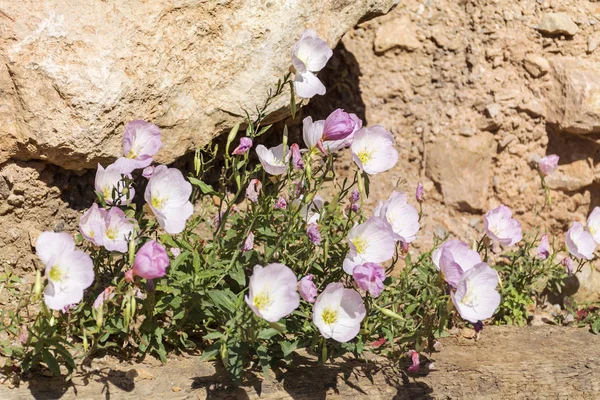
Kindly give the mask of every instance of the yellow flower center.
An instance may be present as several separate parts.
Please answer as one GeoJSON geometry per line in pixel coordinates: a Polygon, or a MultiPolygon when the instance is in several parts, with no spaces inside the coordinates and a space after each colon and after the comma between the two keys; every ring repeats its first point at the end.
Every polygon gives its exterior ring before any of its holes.
{"type": "Polygon", "coordinates": [[[589,225],[588,228],[589,232],[593,235],[595,235],[597,230],[595,226],[591,225],[589,225]]]}
{"type": "Polygon", "coordinates": [[[367,150],[363,150],[358,152],[358,157],[363,165],[364,165],[370,161],[372,157],[372,152],[371,152],[367,150]]]}
{"type": "Polygon", "coordinates": [[[357,253],[361,254],[362,253],[366,250],[367,244],[366,240],[363,238],[359,236],[360,237],[357,237],[352,240],[352,244],[355,246],[357,253]]]}
{"type": "Polygon", "coordinates": [[[106,186],[102,188],[102,193],[105,199],[110,199],[112,194],[112,188],[106,186]]]}
{"type": "Polygon", "coordinates": [[[271,304],[271,302],[270,297],[268,291],[265,290],[259,294],[255,296],[254,295],[253,303],[256,308],[261,311],[271,304]]]}
{"type": "Polygon", "coordinates": [[[322,314],[322,318],[325,324],[330,325],[334,324],[337,321],[338,317],[338,310],[335,310],[330,307],[326,307],[322,314]]]}
{"type": "Polygon", "coordinates": [[[110,228],[106,230],[106,235],[109,239],[113,240],[115,239],[117,235],[117,231],[113,228],[110,228]]]}
{"type": "Polygon", "coordinates": [[[126,157],[130,159],[133,159],[137,158],[137,154],[134,150],[133,148],[132,148],[129,153],[128,153],[126,157]]]}
{"type": "Polygon", "coordinates": [[[51,268],[49,273],[49,277],[51,281],[60,281],[62,277],[63,274],[58,265],[56,265],[51,268]]]}
{"type": "Polygon", "coordinates": [[[467,291],[465,295],[461,301],[461,303],[467,306],[472,307],[476,306],[478,304],[477,299],[478,301],[477,296],[473,293],[474,289],[473,285],[471,285],[469,280],[467,279],[466,283],[467,289],[467,291]]]}
{"type": "Polygon", "coordinates": [[[161,209],[167,199],[165,198],[161,198],[154,196],[153,196],[151,200],[151,203],[154,208],[161,209]]]}

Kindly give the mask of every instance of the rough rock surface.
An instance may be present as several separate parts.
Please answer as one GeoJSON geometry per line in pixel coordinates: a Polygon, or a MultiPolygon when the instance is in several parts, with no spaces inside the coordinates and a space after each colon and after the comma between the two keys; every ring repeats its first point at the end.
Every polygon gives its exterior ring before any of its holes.
{"type": "MultiPolygon", "coordinates": [[[[348,29],[361,20],[389,11],[398,0],[273,1],[269,0],[198,1],[194,0],[153,1],[129,0],[121,2],[101,1],[86,3],[61,0],[25,1],[0,0],[0,155],[0,164],[8,159],[42,159],[69,169],[91,167],[120,155],[120,142],[124,124],[133,119],[148,119],[162,128],[165,147],[159,158],[161,162],[171,162],[191,150],[205,144],[243,115],[243,109],[252,110],[265,99],[266,93],[290,67],[290,48],[306,27],[314,29],[333,46],[348,29]]],[[[283,98],[272,109],[283,106],[287,99],[283,98]]]]}
{"type": "Polygon", "coordinates": [[[577,25],[574,23],[569,15],[564,13],[551,13],[544,15],[543,19],[538,28],[542,33],[550,35],[563,35],[572,36],[578,33],[579,29],[577,25]]]}

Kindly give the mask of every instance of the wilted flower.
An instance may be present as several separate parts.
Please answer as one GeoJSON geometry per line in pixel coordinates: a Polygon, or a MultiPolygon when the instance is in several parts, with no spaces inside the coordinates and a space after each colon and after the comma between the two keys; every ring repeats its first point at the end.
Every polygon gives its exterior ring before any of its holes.
{"type": "Polygon", "coordinates": [[[318,37],[314,30],[306,30],[302,35],[299,41],[295,43],[292,49],[292,63],[296,71],[294,82],[295,93],[299,96],[305,98],[312,98],[315,94],[323,95],[326,91],[325,87],[314,73],[320,71],[326,64],[333,53],[325,41],[318,37]]]}
{"type": "Polygon", "coordinates": [[[587,220],[587,228],[590,233],[593,237],[595,242],[600,244],[600,207],[596,206],[590,214],[587,220]]]}
{"type": "Polygon", "coordinates": [[[244,241],[241,249],[243,253],[247,252],[252,250],[254,246],[254,234],[251,232],[250,232],[244,241]]]}
{"type": "Polygon", "coordinates": [[[409,350],[408,353],[409,357],[411,357],[411,360],[412,364],[408,369],[408,371],[412,373],[416,373],[419,371],[420,365],[420,359],[419,354],[417,351],[413,350],[409,350]]]}
{"type": "Polygon", "coordinates": [[[128,240],[132,234],[137,222],[133,219],[126,218],[126,217],[123,211],[117,207],[112,207],[105,215],[105,226],[101,240],[101,244],[109,251],[117,251],[123,253],[127,252],[128,248],[128,240]]]}
{"type": "Polygon", "coordinates": [[[153,166],[149,166],[145,168],[144,168],[142,172],[142,176],[146,178],[146,179],[150,179],[155,169],[155,167],[153,166]]]}
{"type": "Polygon", "coordinates": [[[123,140],[123,153],[125,157],[119,159],[116,163],[125,171],[130,172],[134,170],[147,167],[152,163],[153,157],[159,151],[162,146],[160,129],[155,125],[142,120],[134,120],[126,125],[123,140]]]}
{"type": "Polygon", "coordinates": [[[591,233],[587,232],[579,222],[574,222],[566,233],[565,242],[569,253],[578,258],[584,258],[588,260],[592,260],[596,244],[591,233]]]}
{"type": "Polygon", "coordinates": [[[153,279],[160,278],[166,275],[166,270],[169,266],[170,262],[165,247],[154,240],[150,240],[140,247],[135,256],[133,267],[133,274],[148,280],[153,279]]]}
{"type": "Polygon", "coordinates": [[[111,164],[105,170],[99,163],[95,179],[95,190],[103,195],[103,197],[107,204],[125,205],[131,201],[135,194],[134,188],[130,186],[126,188],[121,175],[131,178],[131,175],[120,168],[115,164],[111,164]]]}
{"type": "Polygon", "coordinates": [[[275,322],[288,315],[296,309],[299,305],[300,298],[296,290],[298,283],[297,278],[290,268],[282,264],[274,263],[264,267],[257,265],[254,267],[253,274],[250,278],[249,289],[248,295],[245,296],[245,301],[255,314],[269,322],[275,322]]]}
{"type": "Polygon", "coordinates": [[[394,234],[394,239],[402,241],[406,243],[410,243],[416,239],[416,234],[420,228],[418,211],[411,205],[407,203],[407,198],[406,194],[398,192],[393,192],[389,198],[385,203],[380,202],[374,211],[374,216],[382,218],[389,223],[394,234]]]}
{"type": "Polygon", "coordinates": [[[395,250],[395,244],[392,233],[387,223],[379,217],[372,217],[364,223],[357,225],[350,230],[348,235],[348,239],[350,250],[344,261],[343,266],[345,272],[352,275],[355,266],[369,262],[376,263],[385,262],[393,257],[395,250]]]}
{"type": "Polygon", "coordinates": [[[167,232],[171,234],[176,234],[184,231],[187,219],[193,214],[193,206],[189,200],[192,190],[191,184],[185,180],[181,172],[174,168],[168,168],[163,165],[159,165],[155,170],[152,177],[147,184],[144,197],[155,216],[160,226],[167,232]]]}
{"type": "Polygon", "coordinates": [[[95,202],[83,215],[80,219],[79,228],[82,235],[97,246],[101,246],[106,224],[105,221],[106,211],[98,207],[98,206],[95,202]]]}
{"type": "Polygon", "coordinates": [[[93,261],[85,252],[76,249],[73,238],[65,233],[43,232],[36,241],[36,253],[46,267],[46,276],[49,281],[44,293],[44,301],[49,308],[55,310],[62,310],[65,306],[79,303],[83,297],[83,291],[93,283],[94,277],[93,261]]]}
{"type": "Polygon", "coordinates": [[[294,143],[291,147],[292,161],[294,168],[300,170],[304,169],[305,167],[304,161],[303,161],[299,146],[298,144],[294,143]]]}
{"type": "Polygon", "coordinates": [[[512,211],[504,205],[500,205],[500,206],[487,212],[484,217],[484,225],[485,233],[492,239],[503,245],[510,246],[514,245],[522,239],[522,231],[520,223],[515,219],[512,218],[512,211]]]}
{"type": "Polygon", "coordinates": [[[284,197],[280,196],[276,201],[273,206],[276,209],[286,209],[287,207],[287,203],[284,197]]]}
{"type": "Polygon", "coordinates": [[[360,169],[370,175],[374,175],[392,168],[396,163],[398,159],[398,153],[394,147],[394,139],[391,133],[382,126],[377,125],[367,128],[362,128],[355,133],[351,148],[354,161],[360,169]]]}
{"type": "Polygon", "coordinates": [[[269,149],[262,145],[258,145],[256,148],[256,153],[265,171],[272,175],[280,175],[286,172],[290,154],[287,148],[285,150],[285,156],[284,154],[283,143],[277,146],[269,149]]]}
{"type": "Polygon", "coordinates": [[[124,273],[124,277],[126,282],[130,283],[134,282],[134,274],[133,269],[129,269],[124,273]]]}
{"type": "Polygon", "coordinates": [[[496,289],[499,279],[496,271],[484,263],[480,263],[463,274],[457,286],[456,292],[451,292],[451,297],[455,306],[462,318],[472,323],[492,317],[500,303],[501,298],[496,289]]]}
{"type": "Polygon", "coordinates": [[[173,257],[177,257],[181,254],[181,250],[180,249],[175,247],[171,247],[170,250],[173,257]]]}
{"type": "Polygon", "coordinates": [[[314,276],[311,274],[309,274],[300,279],[298,286],[301,298],[310,303],[314,303],[317,295],[317,288],[313,281],[314,276]]]}
{"type": "Polygon", "coordinates": [[[440,270],[447,283],[456,288],[463,274],[482,261],[479,253],[472,249],[465,243],[457,239],[453,239],[446,242],[432,253],[432,260],[437,269],[440,270]]]}
{"type": "Polygon", "coordinates": [[[253,143],[252,139],[248,137],[242,137],[241,136],[239,145],[233,150],[232,155],[242,155],[244,154],[252,147],[253,143]]]}
{"type": "Polygon", "coordinates": [[[246,195],[245,195],[247,199],[254,203],[258,203],[258,197],[261,191],[262,187],[262,183],[257,179],[252,179],[249,184],[246,191],[246,195]]]}
{"type": "Polygon", "coordinates": [[[303,139],[305,144],[309,150],[312,150],[322,145],[320,143],[323,136],[325,121],[321,120],[313,122],[312,117],[309,116],[303,119],[303,139]]]}
{"type": "Polygon", "coordinates": [[[424,188],[422,183],[420,181],[417,186],[415,197],[418,203],[419,201],[419,203],[423,202],[424,198],[424,188]]]}
{"type": "Polygon", "coordinates": [[[20,328],[19,333],[19,342],[23,345],[25,345],[26,344],[29,337],[29,334],[28,329],[26,325],[24,325],[20,328]]]}
{"type": "Polygon", "coordinates": [[[309,224],[306,232],[309,239],[311,243],[318,246],[321,242],[321,236],[319,231],[318,226],[316,223],[312,223],[310,224],[309,224]]]}
{"type": "Polygon", "coordinates": [[[558,165],[559,159],[559,155],[553,154],[542,158],[538,163],[538,167],[541,173],[545,176],[552,174],[556,169],[558,165]]]}
{"type": "Polygon", "coordinates": [[[353,189],[351,193],[350,198],[351,203],[358,203],[360,199],[360,193],[358,189],[353,189]]]}
{"type": "Polygon", "coordinates": [[[350,114],[341,109],[337,109],[328,116],[324,122],[324,125],[322,133],[322,139],[324,142],[329,141],[340,141],[345,139],[354,134],[359,129],[362,127],[362,121],[354,114],[350,114]]]}
{"type": "Polygon", "coordinates": [[[385,271],[379,264],[373,263],[366,263],[361,265],[357,265],[353,270],[352,274],[357,286],[361,289],[370,293],[375,298],[379,296],[383,290],[384,287],[383,282],[386,278],[385,271]]]}
{"type": "Polygon", "coordinates": [[[541,237],[539,244],[537,248],[537,256],[538,258],[543,260],[547,259],[550,254],[550,247],[549,243],[548,236],[547,234],[543,234],[541,237]]]}
{"type": "Polygon", "coordinates": [[[360,325],[366,314],[366,310],[361,297],[359,293],[352,289],[348,289],[344,288],[343,283],[330,283],[318,297],[313,307],[313,321],[323,337],[330,338],[343,343],[352,339],[360,332],[360,325]]]}
{"type": "Polygon", "coordinates": [[[561,262],[567,272],[569,276],[572,276],[574,272],[574,264],[573,260],[569,257],[565,257],[561,262]]]}
{"type": "Polygon", "coordinates": [[[103,305],[105,301],[107,301],[115,297],[116,293],[115,292],[116,288],[114,286],[110,286],[105,288],[101,294],[97,297],[93,304],[93,309],[97,310],[103,305]]]}

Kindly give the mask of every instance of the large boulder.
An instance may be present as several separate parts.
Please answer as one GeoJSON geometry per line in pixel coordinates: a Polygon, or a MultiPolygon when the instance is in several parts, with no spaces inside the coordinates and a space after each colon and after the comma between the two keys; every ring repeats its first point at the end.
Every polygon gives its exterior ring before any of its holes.
{"type": "MultiPolygon", "coordinates": [[[[81,2],[62,0],[0,0],[0,163],[10,159],[42,159],[69,169],[80,169],[111,160],[120,155],[122,131],[125,123],[134,119],[147,119],[162,128],[165,145],[158,160],[166,163],[209,141],[244,115],[243,109],[252,110],[265,99],[266,93],[290,67],[290,48],[306,28],[314,29],[333,47],[345,32],[360,21],[389,11],[399,0],[306,0],[302,1],[246,0],[138,0],[81,2]]],[[[271,111],[282,108],[290,97],[285,96],[272,105],[271,111]]]]}

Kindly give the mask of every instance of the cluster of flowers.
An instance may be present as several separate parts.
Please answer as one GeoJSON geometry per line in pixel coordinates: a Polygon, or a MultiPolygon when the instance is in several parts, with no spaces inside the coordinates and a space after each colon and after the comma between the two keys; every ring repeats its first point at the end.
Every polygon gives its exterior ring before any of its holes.
{"type": "MultiPolygon", "coordinates": [[[[131,183],[132,171],[143,168],[143,176],[149,179],[144,196],[147,204],[161,227],[169,233],[183,232],[187,220],[193,212],[193,206],[189,200],[192,190],[191,184],[186,181],[179,170],[161,165],[155,167],[151,166],[154,157],[162,145],[159,127],[145,121],[135,120],[126,125],[123,140],[123,156],[105,168],[99,164],[94,187],[109,209],[101,208],[95,202],[81,217],[79,227],[83,237],[98,247],[102,246],[109,251],[126,253],[131,245],[141,240],[137,221],[128,217],[120,207],[130,204],[136,194],[131,183]]],[[[45,293],[45,302],[50,309],[65,310],[82,300],[83,291],[93,283],[94,273],[92,259],[85,253],[76,249],[73,239],[65,233],[44,232],[37,241],[36,248],[37,254],[45,265],[48,284],[45,293]]],[[[163,277],[169,264],[169,257],[165,248],[154,240],[149,240],[137,250],[132,268],[124,274],[128,281],[133,281],[133,275],[149,280],[163,277]]],[[[107,299],[113,290],[109,287],[97,298],[96,305],[107,299]]]]}

